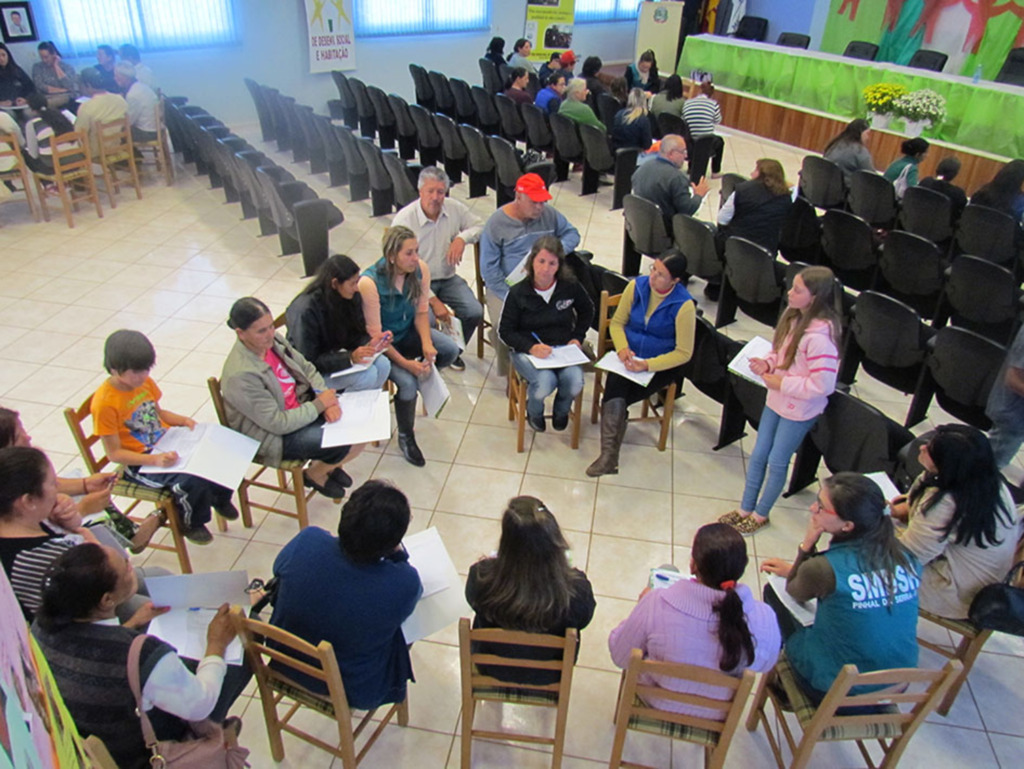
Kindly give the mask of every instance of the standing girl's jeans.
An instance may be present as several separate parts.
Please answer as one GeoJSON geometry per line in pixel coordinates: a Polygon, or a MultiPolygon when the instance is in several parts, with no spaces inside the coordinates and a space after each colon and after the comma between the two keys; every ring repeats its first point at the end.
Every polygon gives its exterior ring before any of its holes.
{"type": "Polygon", "coordinates": [[[544,415],[544,399],[557,389],[553,410],[554,416],[564,416],[569,413],[573,401],[582,390],[584,385],[582,366],[570,366],[558,369],[536,369],[526,354],[511,352],[512,363],[516,370],[528,384],[527,414],[535,420],[542,420],[544,415]]]}
{"type": "Polygon", "coordinates": [[[754,449],[748,460],[746,483],[740,507],[744,511],[752,511],[763,517],[768,517],[773,506],[784,488],[790,461],[804,437],[815,423],[817,418],[801,421],[794,421],[782,417],[766,406],[762,413],[754,449]],[[768,477],[765,483],[766,468],[768,477]]]}

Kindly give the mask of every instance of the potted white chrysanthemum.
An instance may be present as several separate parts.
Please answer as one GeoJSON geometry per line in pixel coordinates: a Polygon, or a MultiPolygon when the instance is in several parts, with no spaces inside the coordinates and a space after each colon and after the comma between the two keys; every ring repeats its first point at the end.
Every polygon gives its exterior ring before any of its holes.
{"type": "Polygon", "coordinates": [[[909,138],[918,136],[925,130],[932,130],[946,119],[947,114],[945,98],[933,90],[927,89],[921,89],[900,96],[894,101],[893,112],[904,119],[906,125],[905,133],[909,138]]]}

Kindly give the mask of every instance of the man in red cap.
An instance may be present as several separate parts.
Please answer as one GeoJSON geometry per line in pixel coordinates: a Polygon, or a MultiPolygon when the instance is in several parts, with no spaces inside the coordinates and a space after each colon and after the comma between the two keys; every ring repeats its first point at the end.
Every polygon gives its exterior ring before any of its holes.
{"type": "Polygon", "coordinates": [[[514,201],[501,207],[488,219],[480,238],[480,270],[485,282],[488,313],[492,324],[492,337],[497,355],[499,375],[506,376],[508,369],[508,351],[494,335],[509,288],[524,277],[525,260],[534,242],[541,236],[552,235],[560,240],[566,254],[575,250],[581,241],[580,233],[564,216],[547,203],[552,197],[539,174],[529,173],[520,177],[516,185],[514,201]]]}

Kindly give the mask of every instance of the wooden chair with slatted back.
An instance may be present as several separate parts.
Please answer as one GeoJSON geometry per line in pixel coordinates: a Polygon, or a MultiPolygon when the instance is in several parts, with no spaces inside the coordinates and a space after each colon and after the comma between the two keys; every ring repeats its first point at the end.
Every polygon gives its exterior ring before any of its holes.
{"type": "Polygon", "coordinates": [[[616,727],[609,768],[642,766],[622,759],[627,729],[666,736],[705,746],[705,769],[721,769],[724,765],[730,742],[742,718],[742,713],[755,681],[755,672],[746,669],[740,677],[730,676],[718,670],[686,664],[645,660],[640,649],[632,649],[629,666],[623,671],[615,719],[616,727]],[[703,687],[720,687],[729,693],[728,699],[715,699],[700,695],[673,691],[659,686],[640,684],[641,675],[667,677],[697,684],[703,687]],[[714,711],[717,717],[688,715],[656,707],[647,703],[655,699],[714,711]]]}
{"type": "Polygon", "coordinates": [[[562,760],[572,677],[578,643],[578,631],[569,627],[564,637],[499,629],[472,629],[469,618],[460,618],[459,641],[462,697],[461,767],[467,769],[471,766],[472,741],[474,737],[492,740],[502,740],[552,746],[552,769],[559,769],[562,760]],[[473,728],[476,706],[479,701],[533,705],[548,708],[554,708],[556,712],[553,736],[473,728]],[[544,685],[506,682],[484,674],[479,670],[478,665],[497,665],[539,671],[560,671],[559,681],[544,685]],[[474,652],[472,646],[478,643],[498,643],[561,650],[562,660],[542,661],[474,652]]]}
{"type": "MultiPolygon", "coordinates": [[[[165,489],[154,489],[134,483],[121,477],[114,485],[111,495],[134,500],[124,513],[138,523],[142,519],[132,515],[141,503],[150,502],[162,511],[172,535],[172,545],[158,544],[151,541],[148,548],[176,553],[183,574],[193,573],[185,537],[180,525],[180,519],[172,493],[165,489]]],[[[86,434],[84,427],[86,420],[91,420],[91,394],[77,410],[69,407],[64,410],[65,417],[85,465],[87,474],[99,473],[111,463],[106,455],[96,457],[96,445],[102,448],[100,436],[86,434]]],[[[222,531],[224,525],[220,516],[215,516],[222,531]]]]}
{"type": "MultiPolygon", "coordinates": [[[[981,628],[966,619],[960,620],[942,617],[919,609],[919,617],[943,628],[960,637],[959,643],[953,650],[918,636],[919,645],[949,659],[959,660],[963,666],[961,674],[951,686],[936,710],[942,717],[947,715],[984,645],[992,634],[992,630],[981,628]]],[[[1024,534],[1017,545],[1014,563],[1024,562],[1024,534]]],[[[1024,589],[1024,570],[1017,570],[1014,584],[1018,587],[1024,589]]]]}
{"type": "MultiPolygon", "coordinates": [[[[529,384],[510,363],[508,379],[508,420],[516,422],[517,448],[517,453],[523,453],[525,449],[525,434],[527,398],[529,384]]],[[[569,415],[570,437],[570,444],[572,449],[578,449],[582,423],[583,395],[585,391],[581,390],[574,400],[569,415]]]]}
{"type": "Polygon", "coordinates": [[[70,132],[50,138],[53,172],[34,172],[36,188],[44,220],[49,222],[49,212],[45,185],[49,183],[55,185],[60,198],[69,228],[74,228],[72,211],[77,209],[79,202],[88,200],[94,203],[99,218],[104,217],[92,168],[92,157],[87,135],[83,132],[70,132]]]}
{"type": "Polygon", "coordinates": [[[121,180],[119,174],[122,170],[126,172],[129,180],[135,188],[138,200],[142,198],[141,186],[135,157],[133,140],[131,134],[129,119],[126,114],[123,119],[99,123],[95,127],[99,149],[99,162],[102,168],[106,191],[112,208],[116,208],[116,201],[114,195],[120,193],[121,180]]]}
{"type": "Polygon", "coordinates": [[[156,111],[157,137],[151,140],[140,141],[133,138],[133,146],[144,158],[152,155],[156,164],[158,171],[164,175],[167,186],[172,186],[174,182],[173,162],[167,135],[165,119],[165,97],[161,96],[158,101],[156,111]]]}
{"type": "MultiPolygon", "coordinates": [[[[639,417],[631,417],[628,421],[642,422],[653,421],[660,423],[660,431],[658,443],[658,451],[665,451],[671,426],[675,400],[678,393],[678,383],[674,382],[659,392],[642,401],[641,413],[639,417]],[[662,402],[657,401],[660,394],[662,402]]],[[[602,291],[598,316],[599,322],[597,356],[598,361],[609,351],[614,350],[610,332],[610,321],[621,299],[621,294],[611,296],[608,291],[602,291]]],[[[595,371],[594,391],[591,412],[591,423],[598,423],[601,408],[601,401],[604,391],[604,377],[608,374],[598,367],[595,371]]]]}
{"type": "Polygon", "coordinates": [[[324,640],[315,646],[288,632],[269,624],[245,617],[236,606],[231,615],[235,629],[244,647],[246,658],[255,677],[261,701],[273,758],[279,763],[285,756],[282,732],[287,732],[341,759],[343,769],[355,769],[394,716],[399,726],[408,725],[408,699],[392,704],[357,753],[355,743],[373,719],[379,708],[367,712],[353,730],[352,718],[336,656],[330,643],[324,640]],[[340,742],[332,745],[292,724],[292,717],[302,709],[310,709],[328,717],[336,723],[340,742]],[[296,680],[296,673],[320,682],[326,690],[326,694],[311,691],[296,680]],[[279,715],[278,708],[285,699],[286,713],[279,715]]]}
{"type": "Polygon", "coordinates": [[[814,747],[818,742],[852,740],[856,743],[869,768],[876,765],[864,742],[877,742],[884,755],[877,769],[894,769],[913,735],[940,703],[964,666],[957,660],[950,660],[941,670],[918,668],[893,669],[859,673],[855,665],[849,664],[843,667],[819,705],[815,706],[798,682],[784,652],[774,669],[762,678],[745,724],[750,732],[762,724],[779,769],[786,768],[780,743],[771,727],[776,722],[793,758],[788,769],[803,769],[809,764],[814,747]],[[851,707],[875,707],[879,712],[873,714],[841,715],[838,710],[851,707]],[[795,738],[785,712],[794,713],[802,734],[798,742],[795,738]],[[875,690],[865,694],[850,694],[853,687],[871,687],[875,690]],[[775,711],[775,719],[770,719],[765,706],[770,699],[775,711]]]}
{"type": "Polygon", "coordinates": [[[20,146],[16,137],[10,134],[0,133],[0,168],[11,166],[6,170],[0,170],[0,183],[21,181],[23,191],[30,210],[35,220],[39,221],[39,212],[36,206],[36,202],[31,192],[30,175],[24,160],[20,146]]]}
{"type": "Polygon", "coordinates": [[[493,324],[487,318],[484,280],[481,272],[480,259],[480,250],[479,243],[474,243],[473,248],[475,275],[475,285],[477,300],[485,310],[480,326],[477,330],[477,352],[478,358],[483,358],[485,344],[491,345],[492,343],[485,333],[485,330],[492,328],[493,324]]]}

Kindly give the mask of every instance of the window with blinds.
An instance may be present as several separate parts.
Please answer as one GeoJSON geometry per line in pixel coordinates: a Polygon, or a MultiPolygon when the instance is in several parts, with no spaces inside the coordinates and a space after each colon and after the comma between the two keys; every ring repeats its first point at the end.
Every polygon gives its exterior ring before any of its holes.
{"type": "Polygon", "coordinates": [[[490,0],[353,0],[354,12],[354,29],[357,38],[426,34],[480,30],[490,28],[490,0]]]}

